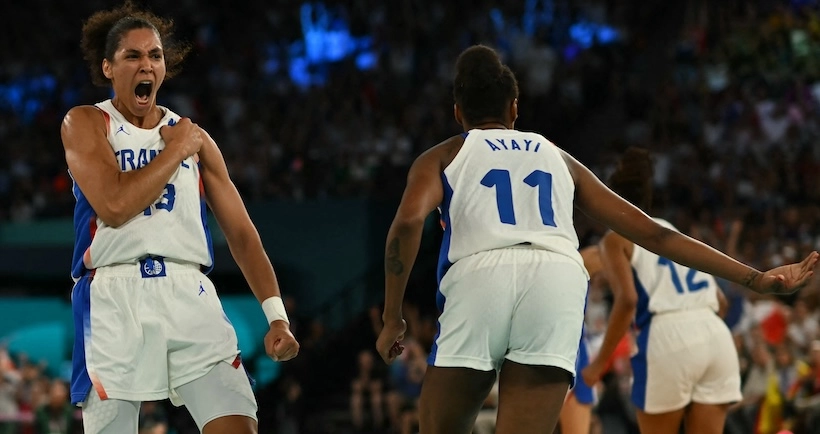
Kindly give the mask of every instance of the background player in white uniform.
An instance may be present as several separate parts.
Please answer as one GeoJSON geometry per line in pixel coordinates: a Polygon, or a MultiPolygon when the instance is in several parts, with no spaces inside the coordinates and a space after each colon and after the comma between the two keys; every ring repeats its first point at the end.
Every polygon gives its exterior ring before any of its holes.
{"type": "MultiPolygon", "coordinates": [[[[638,408],[638,422],[642,433],[677,434],[684,416],[687,433],[722,434],[728,405],[741,399],[738,355],[729,329],[717,314],[719,307],[719,287],[712,276],[678,264],[636,245],[618,234],[610,232],[601,240],[602,260],[615,297],[615,302],[599,356],[582,375],[591,384],[598,380],[605,358],[609,357],[633,320],[637,333],[638,353],[632,357],[633,375],[632,403],[638,408]]],[[[652,202],[652,164],[648,151],[638,148],[628,148],[608,183],[612,189],[647,212],[652,202]]],[[[661,219],[655,219],[660,225],[675,231],[671,224],[661,219]]]]}
{"type": "Polygon", "coordinates": [[[228,174],[222,155],[213,140],[195,124],[156,104],[156,94],[166,76],[171,76],[188,49],[168,43],[172,23],[126,4],[114,10],[95,13],[84,23],[82,47],[96,84],[113,87],[114,97],[95,106],[76,106],[65,116],[61,133],[77,202],[75,210],[75,248],[71,274],[76,283],[72,293],[76,332],[71,401],[82,405],[85,433],[136,434],[140,401],[170,398],[177,404],[184,403],[203,433],[256,433],[256,404],[247,375],[239,357],[235,332],[224,314],[213,285],[205,275],[214,264],[209,231],[206,224],[206,204],[212,209],[226,236],[233,255],[271,323],[265,339],[266,351],[276,360],[288,360],[297,354],[299,346],[289,329],[276,278],[259,237],[228,174]]]}
{"type": "Polygon", "coordinates": [[[400,342],[406,329],[401,308],[406,283],[418,250],[425,219],[439,205],[445,227],[439,271],[439,330],[424,379],[420,401],[420,431],[424,434],[468,434],[500,368],[497,433],[552,433],[569,386],[574,379],[576,355],[581,334],[587,279],[572,222],[573,204],[603,224],[627,235],[630,239],[681,262],[761,290],[792,290],[806,283],[818,258],[815,251],[802,263],[782,267],[763,274],[699,242],[660,225],[603,185],[589,170],[540,135],[514,130],[518,92],[515,77],[492,49],[475,45],[459,55],[454,82],[455,117],[467,133],[448,139],[419,156],[411,167],[405,192],[387,237],[385,265],[386,276],[384,326],[375,346],[388,364],[403,350],[400,342]]]}

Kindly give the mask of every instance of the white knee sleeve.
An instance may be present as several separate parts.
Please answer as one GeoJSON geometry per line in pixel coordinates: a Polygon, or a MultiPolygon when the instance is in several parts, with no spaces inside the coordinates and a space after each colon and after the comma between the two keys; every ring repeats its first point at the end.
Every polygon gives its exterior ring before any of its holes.
{"type": "Polygon", "coordinates": [[[220,362],[210,371],[206,375],[181,386],[176,389],[195,422],[200,430],[209,422],[222,416],[245,416],[256,420],[257,404],[246,371],[242,365],[236,368],[226,362],[220,362]]]}
{"type": "Polygon", "coordinates": [[[140,403],[131,401],[116,400],[116,399],[101,400],[96,393],[92,391],[82,409],[82,413],[84,429],[84,434],[137,434],[138,430],[138,418],[140,403]]]}

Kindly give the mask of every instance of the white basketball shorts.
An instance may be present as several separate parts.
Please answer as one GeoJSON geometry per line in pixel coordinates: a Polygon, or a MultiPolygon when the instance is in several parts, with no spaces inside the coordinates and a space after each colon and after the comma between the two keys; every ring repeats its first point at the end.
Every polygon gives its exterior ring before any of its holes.
{"type": "Polygon", "coordinates": [[[639,333],[636,340],[638,351],[632,358],[633,378],[632,401],[640,409],[649,414],[665,413],[683,408],[692,402],[703,404],[724,404],[738,401],[742,398],[738,357],[733,339],[727,326],[711,309],[703,308],[694,310],[676,311],[653,315],[649,323],[639,333]]]}
{"type": "Polygon", "coordinates": [[[584,318],[584,310],[588,281],[585,273],[577,262],[565,255],[528,247],[514,247],[483,252],[458,260],[447,272],[441,282],[437,299],[440,312],[438,333],[428,361],[431,365],[441,367],[464,367],[486,371],[499,369],[504,359],[522,364],[560,367],[575,376],[575,367],[584,318]]]}
{"type": "Polygon", "coordinates": [[[92,387],[103,401],[108,398],[132,401],[149,401],[170,398],[179,406],[174,389],[207,374],[220,360],[239,366],[237,336],[225,313],[212,283],[195,265],[176,263],[160,259],[146,259],[137,264],[127,264],[102,267],[82,278],[75,284],[72,294],[75,329],[71,399],[75,404],[84,403],[92,387]]]}

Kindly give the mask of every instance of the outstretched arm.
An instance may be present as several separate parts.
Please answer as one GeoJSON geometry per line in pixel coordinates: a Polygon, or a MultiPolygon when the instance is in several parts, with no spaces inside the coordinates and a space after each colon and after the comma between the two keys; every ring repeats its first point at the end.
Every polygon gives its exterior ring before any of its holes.
{"type": "Polygon", "coordinates": [[[440,147],[434,147],[418,157],[410,169],[404,194],[388,233],[385,252],[385,305],[383,315],[384,327],[377,342],[377,348],[383,359],[388,363],[401,353],[401,347],[396,343],[402,339],[406,326],[402,318],[402,303],[408,279],[417,255],[426,218],[443,200],[443,188],[441,178],[441,166],[440,147]]]}
{"type": "Polygon", "coordinates": [[[576,206],[589,216],[605,225],[629,240],[659,255],[681,264],[740,284],[760,293],[791,293],[806,285],[813,273],[813,269],[817,261],[817,252],[812,252],[803,262],[775,268],[764,273],[741,263],[705,244],[674,230],[661,226],[639,209],[610,190],[588,169],[572,157],[562,151],[563,156],[575,181],[576,187],[576,206]]]}

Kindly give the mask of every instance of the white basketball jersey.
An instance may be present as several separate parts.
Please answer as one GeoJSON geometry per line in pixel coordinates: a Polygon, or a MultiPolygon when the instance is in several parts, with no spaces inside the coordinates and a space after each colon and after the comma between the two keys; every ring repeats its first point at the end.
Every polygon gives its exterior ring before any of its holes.
{"type": "MultiPolygon", "coordinates": [[[[700,308],[709,308],[717,313],[719,307],[717,296],[718,284],[711,275],[680,265],[647,250],[638,245],[634,245],[631,261],[636,289],[638,293],[638,302],[635,323],[640,328],[647,324],[653,314],[679,310],[688,310],[700,308]]],[[[656,218],[658,223],[670,229],[678,230],[666,220],[656,218]]]]}
{"type": "MultiPolygon", "coordinates": [[[[73,189],[76,202],[74,217],[75,231],[75,243],[72,267],[72,277],[77,280],[89,270],[117,263],[134,263],[147,256],[158,256],[178,261],[199,264],[207,271],[212,267],[213,259],[210,233],[206,221],[206,208],[198,161],[193,157],[187,157],[171,177],[162,193],[153,204],[117,228],[111,227],[100,220],[75,181],[73,189]]],[[[165,145],[159,131],[161,126],[176,123],[180,117],[166,108],[160,107],[165,113],[159,124],[151,129],[139,128],[128,122],[109,100],[95,104],[103,113],[107,122],[108,139],[117,162],[123,172],[139,169],[146,165],[164,149],[165,145]]]]}
{"type": "Polygon", "coordinates": [[[574,181],[559,151],[555,145],[539,134],[505,129],[474,129],[465,134],[463,146],[442,175],[444,199],[440,209],[445,232],[441,249],[438,272],[439,282],[453,263],[474,253],[529,243],[533,246],[569,256],[585,270],[578,248],[578,240],[573,224],[574,181]]]}

